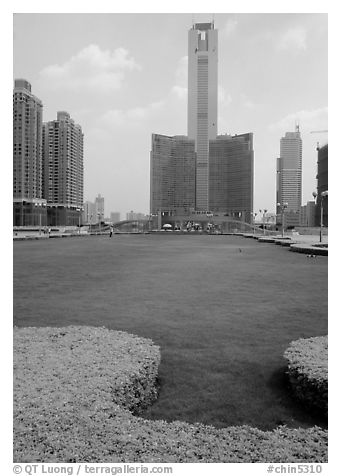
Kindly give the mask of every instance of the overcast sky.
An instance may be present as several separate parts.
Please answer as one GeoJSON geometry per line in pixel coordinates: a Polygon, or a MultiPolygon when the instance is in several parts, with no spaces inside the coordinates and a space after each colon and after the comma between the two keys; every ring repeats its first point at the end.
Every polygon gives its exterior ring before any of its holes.
{"type": "MultiPolygon", "coordinates": [[[[123,219],[127,211],[149,213],[149,158],[152,133],[171,135],[187,134],[187,35],[193,21],[212,21],[212,14],[79,14],[14,14],[14,78],[25,77],[32,85],[32,92],[42,100],[44,105],[43,121],[54,120],[58,110],[67,110],[84,131],[85,200],[93,201],[98,192],[105,198],[105,215],[109,217],[110,211],[120,211],[123,219]]],[[[328,129],[327,115],[328,95],[327,64],[327,13],[282,14],[240,14],[215,14],[214,19],[218,34],[219,49],[218,78],[219,87],[218,120],[218,133],[254,133],[255,168],[254,209],[275,210],[276,158],[279,154],[280,138],[288,131],[294,131],[295,121],[299,121],[303,142],[303,204],[312,199],[312,193],[316,188],[316,142],[326,143],[328,134],[310,134],[311,131],[328,129]]]]}

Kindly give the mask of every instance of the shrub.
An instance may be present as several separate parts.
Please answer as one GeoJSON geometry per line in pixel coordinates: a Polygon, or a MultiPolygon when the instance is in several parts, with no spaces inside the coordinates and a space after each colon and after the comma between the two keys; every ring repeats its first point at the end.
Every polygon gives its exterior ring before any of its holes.
{"type": "Polygon", "coordinates": [[[327,415],[328,409],[328,336],[322,336],[320,337],[315,337],[293,341],[283,355],[288,361],[288,375],[294,392],[298,399],[312,407],[320,409],[327,415]]]}
{"type": "Polygon", "coordinates": [[[15,328],[14,335],[14,461],[37,462],[178,462],[325,462],[327,458],[327,432],[318,427],[293,429],[279,427],[273,431],[263,431],[247,426],[218,429],[200,424],[190,424],[183,422],[150,421],[134,415],[143,406],[150,403],[156,395],[155,380],[160,357],[159,348],[153,345],[152,341],[127,334],[102,328],[80,327],[58,328],[15,328]]]}

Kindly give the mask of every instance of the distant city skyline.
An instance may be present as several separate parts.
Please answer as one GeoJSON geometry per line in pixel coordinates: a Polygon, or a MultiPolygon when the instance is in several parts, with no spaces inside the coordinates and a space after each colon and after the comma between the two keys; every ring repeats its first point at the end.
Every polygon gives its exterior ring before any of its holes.
{"type": "MultiPolygon", "coordinates": [[[[84,133],[84,200],[90,200],[99,193],[105,197],[107,212],[119,210],[123,217],[129,209],[149,213],[149,155],[152,131],[162,131],[165,135],[186,134],[187,100],[187,33],[193,21],[193,14],[14,14],[14,78],[24,78],[31,83],[35,94],[43,102],[43,122],[53,120],[57,111],[66,110],[82,126],[84,133]],[[53,44],[43,38],[59,38],[53,44]]],[[[299,121],[303,145],[303,204],[310,200],[312,191],[316,189],[316,142],[325,143],[328,137],[324,134],[311,134],[310,131],[327,129],[327,14],[215,14],[214,19],[219,35],[218,133],[254,133],[255,169],[254,209],[266,208],[271,212],[276,210],[276,160],[279,155],[279,140],[287,132],[295,130],[295,122],[299,121]]],[[[195,21],[212,21],[212,14],[194,14],[195,21]]]]}

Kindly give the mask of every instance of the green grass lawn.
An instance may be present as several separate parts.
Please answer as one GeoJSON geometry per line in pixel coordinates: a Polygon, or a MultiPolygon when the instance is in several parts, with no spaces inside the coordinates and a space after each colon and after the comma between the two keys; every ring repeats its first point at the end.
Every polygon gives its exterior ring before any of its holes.
{"type": "Polygon", "coordinates": [[[326,426],[326,421],[308,411],[291,397],[285,374],[286,362],[282,355],[293,339],[327,334],[327,257],[319,256],[312,261],[303,254],[289,252],[287,248],[240,237],[222,236],[176,235],[171,233],[162,235],[114,235],[110,240],[108,236],[14,242],[14,324],[20,326],[43,326],[92,325],[127,331],[151,339],[161,347],[162,361],[159,369],[160,393],[157,402],[145,412],[144,416],[151,419],[180,420],[210,424],[220,427],[247,424],[270,430],[281,423],[292,427],[317,425],[326,426]]]}

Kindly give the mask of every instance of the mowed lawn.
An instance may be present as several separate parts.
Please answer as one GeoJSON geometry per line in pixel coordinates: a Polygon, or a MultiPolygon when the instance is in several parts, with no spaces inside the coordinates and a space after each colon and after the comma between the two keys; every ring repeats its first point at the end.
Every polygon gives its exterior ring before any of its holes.
{"type": "Polygon", "coordinates": [[[144,413],[146,418],[206,423],[219,427],[232,425],[249,424],[264,429],[270,429],[282,423],[292,427],[318,425],[325,426],[327,422],[297,403],[291,396],[285,376],[286,362],[282,356],[291,341],[300,338],[327,334],[327,258],[322,256],[312,259],[283,247],[234,236],[181,235],[165,233],[154,235],[122,235],[41,240],[14,243],[14,324],[18,326],[47,326],[84,325],[103,326],[151,338],[161,347],[162,362],[159,369],[160,393],[157,402],[144,413]]]}

